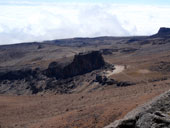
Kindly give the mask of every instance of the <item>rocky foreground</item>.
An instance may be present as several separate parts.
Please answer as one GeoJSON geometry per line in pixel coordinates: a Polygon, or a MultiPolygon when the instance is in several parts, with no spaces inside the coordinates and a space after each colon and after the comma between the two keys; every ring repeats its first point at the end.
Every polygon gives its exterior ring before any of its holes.
{"type": "Polygon", "coordinates": [[[151,101],[136,109],[128,113],[123,119],[115,121],[115,122],[103,128],[170,128],[170,90],[165,93],[155,98],[151,101]]]}

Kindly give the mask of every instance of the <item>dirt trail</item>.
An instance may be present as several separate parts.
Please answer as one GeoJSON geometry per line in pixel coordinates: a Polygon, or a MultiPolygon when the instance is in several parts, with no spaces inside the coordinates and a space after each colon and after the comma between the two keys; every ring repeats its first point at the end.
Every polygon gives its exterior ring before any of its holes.
{"type": "Polygon", "coordinates": [[[112,75],[120,73],[124,71],[125,70],[125,66],[119,65],[115,65],[114,67],[116,68],[112,71],[107,71],[107,77],[111,76],[112,75]]]}
{"type": "Polygon", "coordinates": [[[152,71],[150,71],[147,69],[141,69],[137,71],[139,72],[137,73],[146,74],[147,74],[151,72],[152,71]]]}

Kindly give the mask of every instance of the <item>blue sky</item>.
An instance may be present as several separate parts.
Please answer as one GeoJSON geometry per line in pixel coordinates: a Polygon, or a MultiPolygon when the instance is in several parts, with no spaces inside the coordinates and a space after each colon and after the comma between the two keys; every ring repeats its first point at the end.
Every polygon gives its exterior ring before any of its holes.
{"type": "Polygon", "coordinates": [[[5,0],[0,0],[0,44],[9,44],[32,41],[39,41],[56,39],[78,37],[86,37],[109,36],[123,36],[146,35],[151,35],[157,32],[160,27],[170,27],[170,0],[144,0],[140,1],[134,0],[84,0],[5,0]]]}

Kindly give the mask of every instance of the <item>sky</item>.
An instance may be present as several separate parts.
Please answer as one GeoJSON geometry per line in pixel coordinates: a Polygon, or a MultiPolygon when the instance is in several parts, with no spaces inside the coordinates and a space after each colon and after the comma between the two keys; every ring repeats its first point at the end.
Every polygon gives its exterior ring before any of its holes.
{"type": "Polygon", "coordinates": [[[117,0],[4,0],[0,0],[0,45],[5,44],[9,44],[25,42],[38,41],[58,39],[78,37],[86,37],[109,36],[123,36],[146,35],[151,35],[157,32],[160,27],[170,27],[170,0],[117,0]]]}

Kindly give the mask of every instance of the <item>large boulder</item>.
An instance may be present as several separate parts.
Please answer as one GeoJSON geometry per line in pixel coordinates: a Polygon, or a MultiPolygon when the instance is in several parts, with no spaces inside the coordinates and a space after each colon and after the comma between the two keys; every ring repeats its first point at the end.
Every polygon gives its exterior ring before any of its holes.
{"type": "Polygon", "coordinates": [[[54,62],[50,63],[48,69],[46,71],[46,75],[49,77],[56,77],[58,79],[68,78],[71,77],[84,74],[90,72],[94,70],[99,69],[105,66],[105,63],[103,58],[100,52],[98,51],[91,51],[93,52],[82,53],[75,55],[73,60],[69,62],[60,64],[56,62],[54,62]]]}

